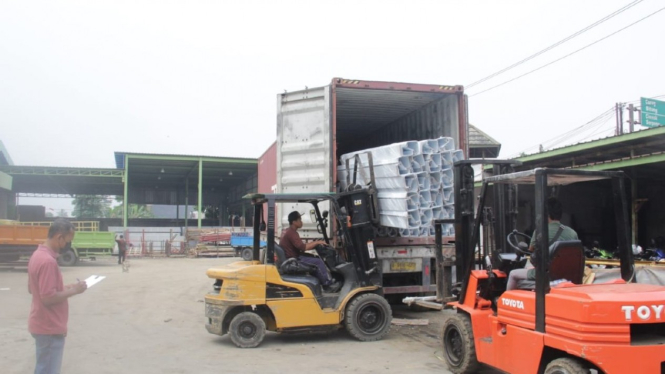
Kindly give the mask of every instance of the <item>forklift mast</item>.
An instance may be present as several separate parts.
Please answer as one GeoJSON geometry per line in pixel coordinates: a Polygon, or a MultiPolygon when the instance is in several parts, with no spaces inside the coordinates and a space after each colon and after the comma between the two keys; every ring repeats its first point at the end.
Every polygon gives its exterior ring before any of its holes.
{"type": "Polygon", "coordinates": [[[479,198],[478,211],[476,211],[475,204],[476,197],[474,188],[475,178],[473,165],[492,165],[493,176],[513,172],[513,167],[522,163],[515,160],[499,160],[487,159],[483,160],[462,160],[454,163],[455,222],[455,240],[457,269],[463,269],[457,272],[457,282],[464,283],[477,259],[484,270],[487,266],[483,260],[486,256],[493,256],[491,248],[503,253],[507,252],[506,237],[515,227],[517,208],[516,186],[494,186],[494,202],[492,211],[484,211],[487,194],[485,184],[481,189],[479,198]],[[494,231],[489,237],[494,239],[494,243],[484,243],[476,258],[475,250],[479,242],[480,230],[483,218],[489,215],[494,218],[494,224],[485,228],[494,231]]]}

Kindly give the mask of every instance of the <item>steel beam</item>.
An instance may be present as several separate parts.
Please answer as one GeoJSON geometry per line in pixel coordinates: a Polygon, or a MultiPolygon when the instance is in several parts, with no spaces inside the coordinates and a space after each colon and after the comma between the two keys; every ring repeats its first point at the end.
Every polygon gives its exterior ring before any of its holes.
{"type": "Polygon", "coordinates": [[[104,169],[82,168],[69,168],[51,167],[6,165],[4,166],[0,166],[0,170],[10,175],[33,175],[56,176],[92,176],[101,177],[122,178],[124,174],[123,170],[117,169],[104,169]]]}
{"type": "Polygon", "coordinates": [[[258,164],[258,159],[233,158],[218,158],[210,157],[188,156],[166,155],[151,155],[135,154],[131,154],[132,159],[159,160],[186,161],[211,162],[216,163],[249,164],[258,164]]]}
{"type": "Polygon", "coordinates": [[[198,226],[199,230],[201,228],[201,224],[202,204],[202,192],[203,188],[202,184],[203,166],[203,158],[199,158],[198,182],[198,202],[197,206],[198,206],[197,210],[198,226]]]}
{"type": "Polygon", "coordinates": [[[548,271],[547,273],[549,258],[549,245],[548,214],[546,201],[547,199],[547,175],[544,169],[539,169],[536,171],[535,190],[535,208],[536,226],[534,235],[536,235],[536,244],[538,248],[538,257],[535,265],[536,273],[536,301],[535,330],[541,333],[545,333],[545,322],[546,295],[550,289],[548,271]]]}
{"type": "Polygon", "coordinates": [[[593,165],[579,167],[579,169],[584,170],[594,170],[598,171],[618,169],[623,169],[631,167],[662,162],[665,162],[665,153],[661,153],[657,154],[652,154],[647,156],[643,156],[632,158],[623,159],[614,161],[610,161],[593,165]]]}
{"type": "Polygon", "coordinates": [[[128,170],[129,156],[125,154],[125,165],[123,182],[124,186],[123,203],[123,227],[126,229],[128,226],[128,174],[129,176],[128,170]]]}

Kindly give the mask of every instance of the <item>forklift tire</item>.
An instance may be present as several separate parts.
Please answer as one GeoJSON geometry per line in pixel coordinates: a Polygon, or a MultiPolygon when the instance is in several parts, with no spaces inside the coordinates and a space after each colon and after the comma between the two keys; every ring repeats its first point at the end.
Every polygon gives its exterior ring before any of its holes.
{"type": "Polygon", "coordinates": [[[258,314],[251,312],[242,312],[235,316],[231,321],[229,328],[230,337],[234,344],[241,348],[253,348],[258,346],[264,339],[266,331],[266,326],[264,321],[258,314]]]}
{"type": "Polygon", "coordinates": [[[469,317],[467,315],[458,313],[449,317],[444,324],[443,333],[443,349],[450,372],[457,374],[475,373],[480,369],[480,365],[477,360],[474,342],[473,332],[469,317]]]}
{"type": "Polygon", "coordinates": [[[361,341],[376,341],[381,339],[389,332],[392,319],[392,313],[390,305],[384,297],[376,294],[367,293],[358,296],[351,300],[346,309],[345,320],[345,326],[347,330],[352,336],[361,341]]]}
{"type": "Polygon", "coordinates": [[[566,358],[559,358],[552,361],[547,365],[544,374],[586,374],[591,373],[589,369],[584,363],[579,360],[572,358],[564,357],[566,358]]]}
{"type": "Polygon", "coordinates": [[[69,249],[59,256],[58,261],[62,266],[73,266],[77,264],[78,259],[75,253],[72,249],[69,249]]]}
{"type": "Polygon", "coordinates": [[[245,261],[252,261],[253,259],[253,249],[251,248],[246,247],[241,250],[241,258],[245,261]]]}

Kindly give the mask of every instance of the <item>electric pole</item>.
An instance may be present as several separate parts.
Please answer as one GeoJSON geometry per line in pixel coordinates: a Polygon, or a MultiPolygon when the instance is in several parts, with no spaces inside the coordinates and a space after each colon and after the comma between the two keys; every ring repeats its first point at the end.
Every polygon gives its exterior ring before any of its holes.
{"type": "Polygon", "coordinates": [[[634,112],[640,112],[640,109],[636,108],[635,108],[633,104],[629,104],[628,106],[629,116],[628,122],[629,126],[629,131],[632,133],[634,130],[634,125],[637,124],[641,124],[641,122],[639,121],[634,120],[634,112]]]}
{"type": "Polygon", "coordinates": [[[615,108],[616,127],[615,131],[615,135],[622,135],[623,133],[623,114],[624,104],[622,103],[616,103],[615,108]]]}

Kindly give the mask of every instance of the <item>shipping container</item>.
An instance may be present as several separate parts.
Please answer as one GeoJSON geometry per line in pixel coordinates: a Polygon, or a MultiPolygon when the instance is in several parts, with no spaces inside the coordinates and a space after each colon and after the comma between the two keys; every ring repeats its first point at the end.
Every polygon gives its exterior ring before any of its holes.
{"type": "MultiPolygon", "coordinates": [[[[266,194],[269,193],[275,193],[277,189],[277,184],[276,186],[277,179],[276,172],[277,174],[276,149],[276,141],[258,158],[258,187],[257,192],[266,194]]],[[[263,217],[264,221],[267,220],[267,211],[263,211],[263,217]]],[[[276,217],[280,216],[276,211],[276,217]]]]}
{"type": "MultiPolygon", "coordinates": [[[[277,193],[337,192],[337,165],[341,154],[403,141],[430,139],[443,136],[453,138],[456,146],[468,154],[467,134],[468,130],[466,97],[461,86],[433,85],[351,80],[334,78],[330,85],[278,95],[277,104],[277,193]]],[[[304,226],[302,230],[304,236],[318,234],[315,227],[304,226]]],[[[284,222],[290,208],[282,212],[278,225],[284,222]]],[[[306,209],[295,204],[292,210],[306,209]]]]}
{"type": "MultiPolygon", "coordinates": [[[[455,147],[464,151],[464,156],[468,156],[468,129],[467,100],[462,86],[400,83],[354,80],[334,78],[329,85],[293,92],[277,94],[276,193],[338,192],[337,165],[342,154],[398,142],[450,137],[455,141],[455,147]]],[[[384,293],[425,293],[434,291],[433,274],[435,270],[433,238],[376,238],[377,256],[384,261],[381,265],[384,276],[384,293]]],[[[304,226],[300,231],[303,238],[320,238],[315,225],[308,214],[311,207],[306,204],[282,204],[277,225],[277,235],[288,225],[286,217],[293,209],[302,213],[304,226]]]]}

